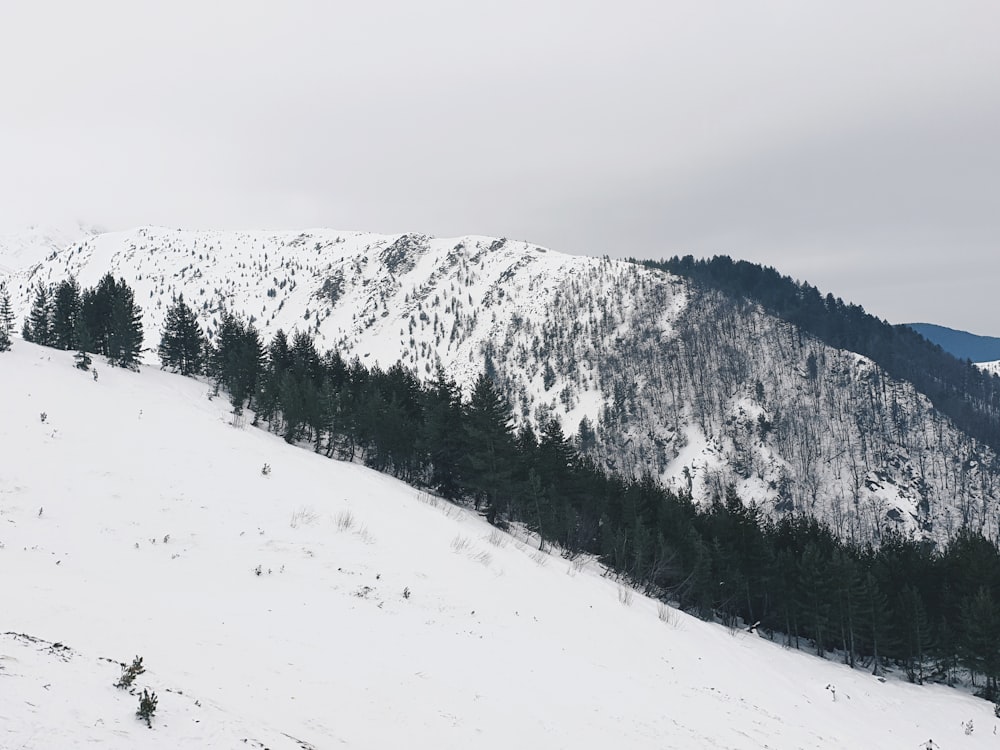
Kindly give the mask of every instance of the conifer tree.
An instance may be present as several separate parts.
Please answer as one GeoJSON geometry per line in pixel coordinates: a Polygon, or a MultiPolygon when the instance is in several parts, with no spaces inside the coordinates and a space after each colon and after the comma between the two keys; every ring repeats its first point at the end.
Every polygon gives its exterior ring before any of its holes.
{"type": "Polygon", "coordinates": [[[259,333],[252,323],[246,323],[227,311],[222,310],[220,325],[216,335],[216,344],[211,350],[207,360],[209,374],[214,378],[217,384],[228,392],[235,411],[240,412],[256,394],[263,363],[263,349],[259,333]]]}
{"type": "Polygon", "coordinates": [[[74,357],[76,367],[83,370],[89,370],[92,363],[92,359],[90,353],[94,347],[93,341],[86,323],[82,315],[78,315],[74,332],[74,340],[76,341],[77,351],[74,357]]]}
{"type": "Polygon", "coordinates": [[[923,601],[918,590],[912,585],[904,585],[899,595],[897,610],[900,617],[900,636],[904,666],[907,677],[911,682],[923,684],[925,661],[932,644],[930,627],[923,601]]]}
{"type": "Polygon", "coordinates": [[[434,379],[427,387],[425,394],[423,428],[421,432],[421,442],[430,460],[430,474],[427,480],[429,485],[447,498],[454,499],[459,496],[460,478],[460,465],[462,453],[461,429],[462,419],[461,393],[455,381],[447,376],[439,365],[434,379]]]}
{"type": "Polygon", "coordinates": [[[514,468],[515,448],[512,430],[512,415],[509,405],[488,376],[483,372],[476,381],[465,414],[465,439],[464,484],[471,492],[477,509],[485,502],[488,522],[495,524],[499,509],[508,501],[514,468]]]}
{"type": "Polygon", "coordinates": [[[194,312],[184,301],[182,295],[174,299],[167,312],[158,353],[163,368],[167,368],[186,376],[202,373],[204,363],[205,339],[194,312]]]}
{"type": "Polygon", "coordinates": [[[998,678],[1000,678],[1000,611],[989,588],[981,586],[973,597],[968,597],[963,601],[961,609],[962,638],[960,648],[963,663],[974,675],[978,673],[984,676],[986,683],[981,693],[986,699],[995,700],[998,696],[998,678]]]}
{"type": "Polygon", "coordinates": [[[58,284],[52,296],[51,307],[51,333],[52,345],[58,348],[67,350],[76,348],[77,344],[75,337],[76,323],[79,316],[81,307],[80,288],[75,278],[71,277],[58,284]]]}
{"type": "Polygon", "coordinates": [[[36,288],[34,300],[23,331],[26,340],[41,345],[48,346],[52,345],[51,319],[51,299],[48,288],[40,280],[36,288]]]}
{"type": "Polygon", "coordinates": [[[269,429],[279,431],[281,427],[280,423],[281,395],[282,380],[290,365],[291,359],[287,337],[283,330],[279,329],[274,335],[268,346],[266,359],[267,365],[262,371],[257,396],[257,416],[269,423],[269,429]]]}
{"type": "Polygon", "coordinates": [[[133,291],[122,279],[115,284],[111,307],[111,317],[108,333],[106,354],[110,363],[128,369],[137,369],[143,338],[143,330],[141,318],[141,311],[134,301],[133,291]]]}
{"type": "Polygon", "coordinates": [[[108,356],[109,344],[109,333],[111,325],[113,303],[116,295],[118,285],[111,273],[107,273],[98,283],[96,287],[84,290],[81,296],[81,314],[93,341],[94,352],[108,356]]]}
{"type": "Polygon", "coordinates": [[[12,341],[11,337],[14,327],[14,317],[8,291],[5,284],[0,284],[0,351],[6,351],[11,349],[12,345],[12,341]]]}

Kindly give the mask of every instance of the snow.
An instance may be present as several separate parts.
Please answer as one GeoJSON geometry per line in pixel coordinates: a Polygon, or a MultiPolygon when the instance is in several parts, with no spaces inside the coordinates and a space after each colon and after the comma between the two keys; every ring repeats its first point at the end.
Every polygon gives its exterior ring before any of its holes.
{"type": "Polygon", "coordinates": [[[75,243],[81,243],[102,230],[79,222],[62,226],[30,226],[22,231],[0,235],[0,280],[20,270],[33,267],[75,243]]]}
{"type": "Polygon", "coordinates": [[[386,368],[398,362],[425,380],[442,368],[467,394],[489,358],[517,422],[539,428],[554,417],[571,436],[585,415],[596,430],[590,457],[610,470],[628,476],[654,475],[686,488],[685,468],[694,475],[693,500],[705,504],[730,485],[772,517],[805,509],[857,544],[876,543],[884,526],[940,544],[971,519],[988,538],[1000,535],[1000,473],[995,452],[961,431],[909,383],[888,377],[870,359],[827,346],[753,304],[736,301],[665,273],[622,261],[565,255],[524,242],[477,236],[437,238],[414,234],[389,235],[321,229],[298,231],[198,231],[142,227],[92,236],[11,275],[8,285],[18,320],[28,313],[38,283],[54,283],[73,275],[87,288],[109,272],[126,280],[143,312],[147,364],[155,364],[160,330],[172,297],[182,293],[209,334],[217,329],[223,307],[255,323],[266,342],[279,329],[309,332],[320,348],[386,368]]]}
{"type": "Polygon", "coordinates": [[[253,428],[231,427],[224,398],[208,399],[208,385],[148,368],[137,374],[98,364],[99,379],[73,368],[71,355],[16,341],[14,351],[0,355],[0,577],[0,747],[27,750],[85,748],[267,747],[276,750],[335,747],[548,748],[919,748],[931,738],[940,747],[994,747],[992,705],[952,689],[876,680],[870,674],[779,646],[755,634],[704,623],[669,608],[659,618],[658,603],[623,589],[591,562],[576,564],[492,529],[478,516],[359,466],[328,460],[253,428]],[[123,663],[140,654],[147,669],[135,686],[156,691],[160,703],[150,730],[134,716],[138,698],[113,687],[123,663]]]}
{"type": "Polygon", "coordinates": [[[994,375],[1000,375],[1000,360],[996,361],[984,362],[975,363],[976,367],[994,375]]]}

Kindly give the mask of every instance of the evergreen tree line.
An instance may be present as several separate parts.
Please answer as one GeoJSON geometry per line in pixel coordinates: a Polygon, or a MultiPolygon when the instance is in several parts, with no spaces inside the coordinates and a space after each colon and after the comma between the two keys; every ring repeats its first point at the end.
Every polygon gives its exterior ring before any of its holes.
{"type": "Polygon", "coordinates": [[[135,302],[133,290],[121,279],[116,280],[109,272],[93,288],[81,289],[77,281],[71,277],[50,288],[39,281],[35,289],[32,305],[22,327],[22,336],[26,341],[65,350],[77,350],[77,360],[81,367],[89,366],[89,354],[103,354],[112,365],[133,369],[137,367],[142,346],[143,334],[140,309],[135,302]]]}
{"type": "Polygon", "coordinates": [[[259,425],[327,456],[354,460],[478,509],[497,527],[519,522],[568,555],[593,553],[615,574],[653,595],[678,602],[683,609],[735,626],[754,624],[796,647],[839,651],[847,663],[878,672],[894,662],[914,681],[953,681],[961,668],[970,671],[985,696],[996,697],[1000,668],[1000,549],[979,534],[962,532],[943,550],[886,531],[879,548],[849,546],[816,520],[800,516],[769,520],[730,490],[705,508],[696,508],[688,494],[671,492],[649,476],[635,481],[609,475],[577,450],[586,435],[567,437],[554,419],[535,432],[527,423],[516,429],[509,405],[485,370],[465,399],[454,381],[440,372],[427,384],[398,364],[386,370],[365,367],[356,357],[348,363],[336,352],[320,352],[309,334],[278,332],[265,348],[254,326],[224,312],[212,346],[204,339],[193,312],[180,300],[174,300],[159,350],[164,366],[191,374],[204,373],[229,394],[235,413],[251,408],[259,425]]]}
{"type": "Polygon", "coordinates": [[[14,329],[14,315],[8,290],[5,283],[0,283],[0,352],[9,351],[12,347],[12,342],[11,335],[14,329]]]}
{"type": "Polygon", "coordinates": [[[780,275],[775,269],[744,261],[735,261],[724,255],[698,261],[689,255],[661,261],[632,261],[692,279],[731,296],[752,299],[770,313],[788,321],[832,347],[856,352],[873,360],[892,377],[910,382],[931,400],[937,410],[948,416],[964,432],[1000,452],[1000,378],[981,370],[968,361],[959,360],[906,325],[892,325],[869,314],[859,305],[845,303],[831,294],[823,296],[815,286],[780,275]]]}

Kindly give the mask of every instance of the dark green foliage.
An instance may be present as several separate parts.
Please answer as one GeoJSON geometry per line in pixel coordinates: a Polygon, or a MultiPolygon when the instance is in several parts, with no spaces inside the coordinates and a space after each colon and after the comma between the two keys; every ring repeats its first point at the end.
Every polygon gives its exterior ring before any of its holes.
{"type": "Polygon", "coordinates": [[[52,346],[52,334],[50,321],[51,309],[51,297],[47,288],[39,281],[36,287],[34,299],[22,333],[26,341],[45,346],[52,346]]]}
{"type": "Polygon", "coordinates": [[[193,310],[184,301],[183,296],[174,299],[167,311],[158,352],[162,367],[187,376],[202,373],[204,366],[204,356],[206,341],[193,310]]]}
{"type": "Polygon", "coordinates": [[[11,350],[12,342],[11,336],[14,329],[14,317],[9,294],[5,284],[0,284],[0,352],[11,350]]]}
{"type": "Polygon", "coordinates": [[[426,481],[428,485],[446,498],[457,499],[460,495],[460,479],[463,450],[462,429],[463,420],[461,394],[455,382],[446,376],[443,370],[439,368],[433,381],[427,386],[423,401],[424,418],[421,430],[420,441],[430,460],[429,474],[426,481]]]}
{"type": "Polygon", "coordinates": [[[998,679],[1000,675],[1000,611],[989,588],[983,586],[972,596],[964,599],[961,608],[961,618],[962,636],[960,644],[961,662],[974,674],[981,674],[985,679],[985,684],[980,692],[982,696],[990,700],[998,699],[998,679]]]}
{"type": "Polygon", "coordinates": [[[149,692],[148,689],[144,689],[139,699],[139,705],[136,714],[137,718],[145,722],[147,727],[151,728],[151,722],[157,708],[158,700],[155,692],[149,692]]]}
{"type": "Polygon", "coordinates": [[[249,405],[257,389],[263,361],[263,348],[258,332],[252,323],[248,323],[224,310],[221,314],[221,322],[216,334],[214,346],[210,348],[207,358],[207,371],[217,384],[228,392],[235,412],[242,412],[243,408],[249,405]]]}
{"type": "Polygon", "coordinates": [[[82,314],[77,317],[74,335],[77,347],[77,351],[74,357],[77,368],[88,371],[92,363],[92,359],[90,355],[94,348],[94,343],[82,314]]]}
{"type": "Polygon", "coordinates": [[[489,522],[495,523],[501,510],[508,514],[515,455],[511,409],[490,378],[483,374],[476,381],[464,415],[464,436],[465,450],[461,468],[464,485],[470,489],[477,510],[484,504],[489,522]]]}
{"type": "Polygon", "coordinates": [[[110,364],[129,369],[137,369],[139,355],[142,347],[143,333],[141,318],[141,311],[135,303],[132,290],[122,280],[117,286],[115,295],[112,301],[111,320],[107,338],[107,356],[110,364]]]}
{"type": "MultiPolygon", "coordinates": [[[[426,386],[403,366],[365,368],[357,358],[346,364],[337,353],[320,353],[308,334],[276,335],[262,359],[255,330],[235,318],[224,316],[210,362],[213,374],[238,405],[253,402],[270,430],[328,455],[354,460],[480,509],[492,524],[521,523],[570,556],[580,552],[596,555],[614,574],[655,595],[677,601],[684,608],[735,627],[759,621],[759,633],[783,632],[789,645],[809,644],[820,654],[840,648],[845,662],[877,672],[898,664],[913,681],[951,681],[962,666],[984,681],[984,693],[996,692],[1000,669],[1000,615],[995,604],[1000,587],[1000,552],[993,542],[964,530],[943,550],[884,530],[878,549],[848,545],[816,520],[796,515],[768,522],[753,503],[745,504],[730,487],[705,508],[695,508],[688,492],[672,493],[650,476],[630,479],[610,476],[577,450],[557,420],[542,423],[539,434],[526,422],[514,434],[512,414],[495,381],[483,373],[466,398],[442,372],[426,386]]],[[[588,425],[581,426],[575,441],[587,441],[588,425]]]]}
{"type": "Polygon", "coordinates": [[[130,665],[121,664],[122,673],[119,679],[114,686],[117,688],[127,690],[131,688],[136,678],[145,672],[142,662],[142,657],[136,656],[130,665]]]}
{"type": "Polygon", "coordinates": [[[137,370],[139,363],[139,354],[142,349],[142,312],[136,304],[133,292],[123,278],[117,280],[109,273],[104,276],[94,288],[84,289],[80,296],[79,313],[73,327],[73,347],[80,351],[105,355],[110,364],[137,370]],[[80,340],[79,336],[85,336],[87,340],[80,340]]]}
{"type": "Polygon", "coordinates": [[[79,284],[71,277],[57,285],[52,296],[51,311],[51,346],[66,350],[75,349],[78,345],[76,338],[77,323],[80,317],[81,307],[81,296],[79,284]]]}

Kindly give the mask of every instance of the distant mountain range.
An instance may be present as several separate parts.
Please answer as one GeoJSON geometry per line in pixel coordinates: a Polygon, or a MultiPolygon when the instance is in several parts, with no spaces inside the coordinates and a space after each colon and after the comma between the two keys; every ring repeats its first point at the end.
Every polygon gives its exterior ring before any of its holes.
{"type": "Polygon", "coordinates": [[[0,234],[0,280],[18,270],[30,267],[50,257],[74,243],[81,242],[102,232],[99,228],[80,222],[59,226],[31,226],[19,232],[0,234]]]}
{"type": "Polygon", "coordinates": [[[983,336],[934,324],[924,323],[909,323],[909,327],[915,330],[930,341],[938,345],[947,352],[962,360],[970,360],[974,362],[992,362],[1000,360],[1000,337],[983,336]]]}
{"type": "Polygon", "coordinates": [[[451,239],[324,230],[277,232],[186,231],[147,227],[81,238],[12,275],[10,284],[16,312],[26,315],[37,283],[50,284],[72,275],[89,287],[108,271],[128,281],[142,310],[151,362],[170,298],[183,294],[210,335],[217,331],[223,308],[254,322],[267,341],[278,329],[307,331],[319,346],[385,368],[397,362],[429,380],[440,367],[466,389],[484,369],[504,388],[518,421],[538,426],[554,416],[587,454],[615,473],[635,477],[648,474],[706,504],[732,488],[771,515],[809,514],[828,522],[840,536],[862,543],[878,540],[886,526],[940,542],[965,525],[1000,537],[1000,401],[988,377],[936,349],[907,327],[886,325],[861,310],[760,267],[729,262],[651,265],[557,253],[525,242],[474,236],[451,239]]]}

